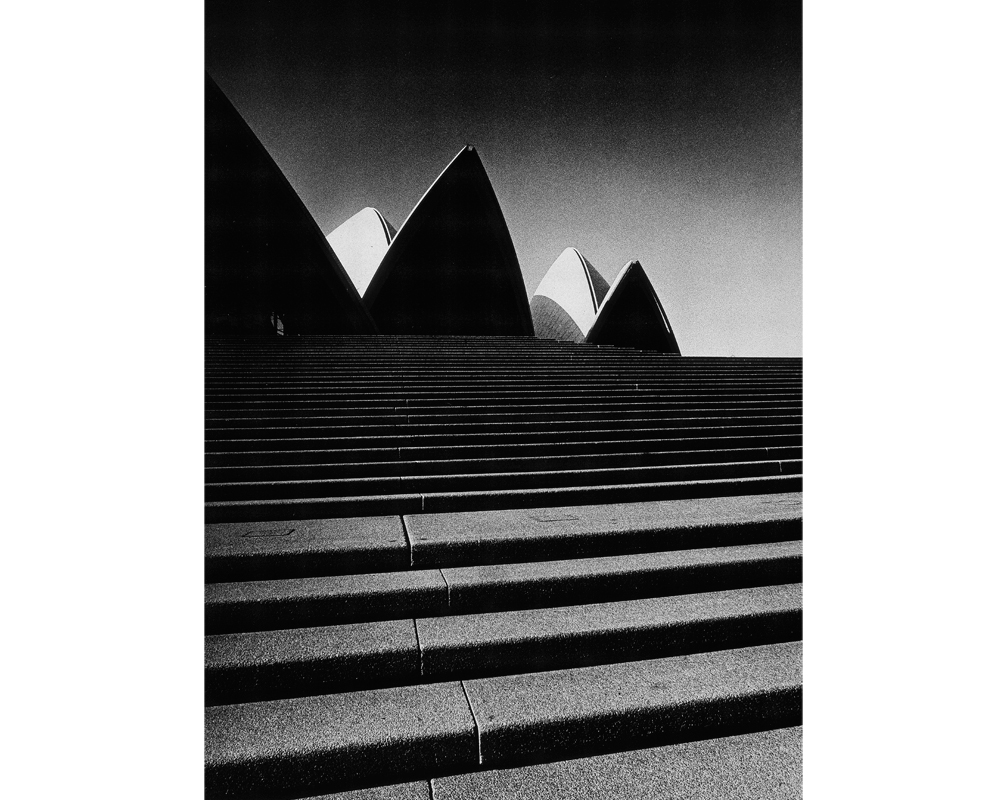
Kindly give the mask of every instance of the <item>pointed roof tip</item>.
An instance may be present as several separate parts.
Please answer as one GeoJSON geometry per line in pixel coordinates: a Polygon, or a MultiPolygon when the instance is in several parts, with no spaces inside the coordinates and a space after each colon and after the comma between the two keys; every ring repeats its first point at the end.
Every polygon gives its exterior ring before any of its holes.
{"type": "Polygon", "coordinates": [[[488,174],[474,146],[465,144],[426,190],[397,231],[362,297],[373,318],[383,320],[384,333],[410,333],[531,336],[534,332],[529,304],[521,271],[507,225],[488,174]]]}
{"type": "Polygon", "coordinates": [[[680,350],[657,291],[638,259],[632,259],[620,270],[602,303],[593,326],[587,336],[587,341],[596,344],[606,344],[654,350],[669,354],[680,355],[680,350]]]}
{"type": "Polygon", "coordinates": [[[637,270],[649,283],[649,278],[642,265],[638,259],[632,259],[627,262],[619,271],[615,277],[611,285],[612,287],[620,283],[623,278],[634,270],[637,270]]]}

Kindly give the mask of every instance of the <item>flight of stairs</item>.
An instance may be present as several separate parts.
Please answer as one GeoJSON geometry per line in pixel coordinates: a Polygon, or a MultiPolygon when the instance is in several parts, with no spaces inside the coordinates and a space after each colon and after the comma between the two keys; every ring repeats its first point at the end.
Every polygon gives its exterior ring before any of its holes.
{"type": "Polygon", "coordinates": [[[350,790],[356,798],[683,796],[698,797],[797,797],[801,789],[801,359],[694,358],[524,338],[315,336],[208,340],[206,349],[206,785],[209,796],[303,798],[350,790]]]}

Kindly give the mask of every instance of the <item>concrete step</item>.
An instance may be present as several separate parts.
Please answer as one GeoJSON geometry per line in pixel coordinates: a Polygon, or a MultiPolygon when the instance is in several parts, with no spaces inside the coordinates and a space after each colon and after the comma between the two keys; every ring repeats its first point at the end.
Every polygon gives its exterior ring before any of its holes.
{"type": "Polygon", "coordinates": [[[439,340],[422,342],[397,340],[384,346],[354,346],[338,343],[328,347],[310,341],[303,347],[285,346],[266,348],[247,342],[219,348],[211,342],[206,342],[206,359],[208,363],[232,363],[253,358],[254,363],[272,363],[276,365],[306,361],[317,361],[335,366],[350,364],[359,361],[366,363],[408,363],[415,355],[445,363],[451,361],[476,360],[488,363],[502,357],[558,358],[575,363],[607,362],[632,364],[649,363],[677,369],[712,366],[722,368],[734,364],[747,366],[766,365],[793,367],[802,363],[801,357],[725,356],[687,356],[680,358],[647,350],[613,347],[595,347],[585,344],[568,343],[555,347],[537,338],[522,346],[510,346],[502,341],[477,342],[467,339],[449,341],[449,337],[435,337],[439,340]]]}
{"type": "Polygon", "coordinates": [[[433,475],[452,475],[491,474],[530,471],[555,471],[587,469],[648,467],[703,463],[715,463],[802,459],[802,446],[780,446],[751,448],[650,451],[639,451],[611,454],[590,454],[510,458],[440,459],[415,461],[398,459],[364,462],[348,462],[307,465],[257,465],[205,468],[206,483],[260,481],[319,480],[334,478],[433,475]]]}
{"type": "Polygon", "coordinates": [[[439,569],[252,581],[209,583],[205,589],[205,634],[217,634],[313,627],[450,614],[447,585],[439,569]]]}
{"type": "Polygon", "coordinates": [[[468,341],[449,343],[443,338],[440,345],[412,346],[401,341],[388,347],[311,347],[298,350],[287,348],[269,350],[244,344],[225,348],[217,348],[208,343],[206,347],[207,365],[266,364],[279,368],[284,364],[316,363],[338,368],[356,364],[399,364],[412,367],[414,356],[441,364],[474,362],[490,364],[504,358],[557,359],[564,363],[585,364],[606,362],[617,365],[658,365],[667,370],[706,368],[757,367],[792,368],[801,367],[802,358],[748,357],[712,357],[690,356],[678,358],[649,351],[630,350],[626,348],[590,348],[586,345],[574,344],[559,348],[548,348],[537,340],[527,347],[508,347],[498,341],[483,348],[468,341]]]}
{"type": "MultiPolygon", "coordinates": [[[[789,727],[740,735],[507,769],[433,778],[433,800],[536,800],[540,798],[559,798],[563,800],[604,800],[608,798],[626,798],[704,800],[799,800],[802,795],[802,727],[789,727]]],[[[353,800],[429,800],[430,792],[425,782],[382,788],[359,792],[353,800]]]]}
{"type": "Polygon", "coordinates": [[[399,517],[300,520],[278,526],[269,522],[243,522],[210,524],[205,527],[205,573],[207,582],[259,580],[402,570],[512,563],[751,544],[801,539],[802,526],[802,496],[797,492],[720,497],[623,503],[537,506],[533,508],[416,514],[399,517]]]}
{"type": "Polygon", "coordinates": [[[801,639],[801,584],[787,584],[727,591],[508,612],[373,622],[334,626],[213,635],[205,638],[205,689],[208,706],[488,676],[561,669],[790,641],[801,639]]]}
{"type": "Polygon", "coordinates": [[[791,416],[774,420],[742,418],[707,419],[700,425],[655,425],[644,427],[621,425],[571,431],[518,431],[484,432],[473,427],[467,431],[448,433],[421,433],[414,429],[383,435],[367,435],[312,438],[286,437],[277,439],[257,438],[206,441],[206,454],[287,450],[356,449],[377,448],[479,446],[484,447],[520,444],[552,444],[607,440],[626,441],[660,437],[667,438],[802,434],[801,417],[791,416]]]}
{"type": "Polygon", "coordinates": [[[587,504],[457,513],[428,513],[403,517],[410,539],[412,565],[417,568],[492,565],[753,544],[801,539],[802,529],[802,497],[800,492],[611,504],[587,504]]]}
{"type": "Polygon", "coordinates": [[[751,395],[802,392],[802,383],[797,381],[740,383],[730,382],[717,384],[701,381],[686,383],[620,382],[598,385],[587,383],[574,387],[558,384],[531,386],[513,384],[508,387],[485,382],[481,384],[452,386],[445,382],[435,386],[417,386],[401,385],[396,388],[384,388],[374,392],[366,389],[362,381],[354,388],[342,387],[335,390],[248,392],[215,392],[206,394],[206,403],[211,407],[223,404],[280,403],[304,404],[317,400],[325,402],[336,399],[352,401],[366,399],[397,403],[421,400],[439,402],[450,398],[455,400],[488,399],[499,404],[503,402],[530,402],[545,399],[556,403],[576,397],[637,397],[662,394],[709,398],[720,395],[751,395]]]}
{"type": "Polygon", "coordinates": [[[238,523],[222,522],[205,526],[205,578],[207,582],[265,579],[309,575],[329,575],[388,571],[409,569],[411,562],[409,543],[400,516],[394,515],[360,517],[347,519],[327,518],[294,521],[287,523],[238,523]]]}
{"type": "Polygon", "coordinates": [[[452,357],[437,359],[428,354],[421,354],[419,361],[407,359],[382,359],[377,361],[368,356],[332,362],[328,359],[288,359],[278,362],[261,358],[255,361],[232,357],[214,359],[206,365],[206,374],[220,379],[251,380],[261,377],[317,378],[321,380],[331,376],[361,374],[385,378],[424,378],[428,375],[444,374],[471,378],[496,375],[509,375],[522,364],[527,374],[540,377],[550,374],[576,375],[602,373],[608,376],[635,375],[653,375],[657,377],[686,377],[692,375],[802,375],[802,367],[793,365],[746,364],[736,366],[721,364],[712,365],[675,361],[668,366],[652,361],[631,361],[620,359],[585,360],[566,357],[562,354],[544,355],[525,353],[500,354],[493,358],[481,358],[474,355],[461,359],[452,357]]]}
{"type": "Polygon", "coordinates": [[[444,377],[435,380],[378,382],[358,377],[336,381],[328,384],[268,381],[256,386],[211,385],[206,387],[206,398],[216,400],[231,398],[238,401],[276,399],[283,400],[328,395],[343,397],[365,394],[376,397],[391,397],[401,392],[410,392],[418,396],[454,392],[475,394],[489,391],[508,396],[528,396],[542,392],[557,392],[563,394],[585,394],[591,397],[600,397],[607,391],[627,389],[670,393],[694,389],[702,393],[792,389],[801,391],[802,383],[800,379],[717,379],[693,377],[686,380],[615,380],[583,378],[573,381],[552,379],[522,380],[513,369],[510,379],[450,380],[444,377]]]}
{"type": "Polygon", "coordinates": [[[678,387],[700,383],[712,385],[781,384],[801,384],[804,374],[800,369],[779,370],[747,368],[727,370],[668,370],[660,368],[622,368],[612,364],[599,364],[569,370],[562,361],[543,362],[515,358],[510,363],[477,367],[471,364],[451,367],[418,362],[406,365],[391,365],[375,370],[359,365],[338,370],[308,365],[277,371],[250,368],[242,371],[206,369],[205,377],[213,391],[230,389],[235,392],[298,389],[353,389],[366,380],[379,390],[402,386],[431,388],[451,384],[465,388],[493,384],[509,388],[536,388],[544,386],[578,389],[589,386],[606,387],[639,384],[648,387],[652,385],[678,387]],[[523,375],[523,383],[516,379],[523,375]]]}
{"type": "Polygon", "coordinates": [[[565,383],[597,381],[648,382],[705,380],[718,382],[733,381],[800,381],[804,375],[801,369],[782,369],[764,368],[667,370],[654,365],[640,366],[616,365],[611,363],[569,366],[562,360],[543,361],[520,358],[502,362],[456,365],[415,362],[410,364],[385,365],[373,370],[369,365],[359,364],[335,369],[316,364],[305,364],[278,369],[252,368],[219,368],[206,370],[206,376],[213,388],[231,386],[237,389],[287,385],[342,385],[367,378],[380,385],[431,383],[439,379],[465,383],[501,381],[514,384],[516,376],[522,372],[527,381],[539,383],[562,377],[565,383]]]}
{"type": "Polygon", "coordinates": [[[242,401],[206,401],[206,417],[222,414],[312,414],[328,412],[340,413],[346,410],[359,413],[371,410],[394,411],[401,406],[414,411],[425,409],[470,409],[493,408],[497,409],[554,406],[566,408],[585,407],[598,403],[606,406],[652,402],[673,402],[681,405],[738,404],[742,401],[751,405],[755,404],[793,401],[801,404],[802,389],[790,389],[756,392],[749,395],[736,392],[700,392],[696,390],[669,393],[641,391],[631,386],[596,396],[586,393],[537,395],[522,399],[516,396],[494,397],[486,393],[455,398],[445,394],[434,397],[374,397],[370,395],[341,397],[327,393],[320,397],[308,400],[242,401]]]}
{"type": "Polygon", "coordinates": [[[441,475],[418,475],[336,478],[312,480],[254,481],[205,484],[205,496],[208,501],[288,499],[452,492],[499,491],[550,488],[627,485],[647,483],[710,480],[800,474],[802,470],[802,460],[798,459],[664,465],[657,466],[485,473],[481,474],[457,473],[441,475]]]}
{"type": "Polygon", "coordinates": [[[465,391],[493,386],[508,390],[536,390],[544,388],[568,392],[584,392],[599,397],[603,389],[663,387],[673,389],[700,387],[711,390],[727,387],[740,388],[748,386],[788,386],[801,387],[803,376],[799,373],[764,373],[743,371],[736,373],[696,373],[665,376],[662,371],[636,372],[617,372],[605,369],[568,372],[555,365],[541,365],[535,369],[513,365],[509,369],[472,373],[468,370],[445,371],[424,369],[409,375],[373,373],[362,370],[353,370],[340,374],[332,374],[326,371],[309,375],[301,371],[284,375],[272,375],[257,373],[250,375],[206,375],[206,389],[211,395],[226,394],[245,396],[263,394],[310,393],[331,391],[349,394],[370,385],[374,393],[394,392],[404,388],[428,391],[452,385],[465,391]]]}
{"type": "Polygon", "coordinates": [[[205,503],[205,523],[294,520],[357,517],[391,514],[433,513],[616,503],[631,503],[647,501],[795,492],[802,491],[801,475],[790,475],[562,488],[518,489],[494,491],[442,492],[431,493],[294,499],[215,501],[205,503]]]}
{"type": "Polygon", "coordinates": [[[303,800],[434,800],[431,791],[431,785],[429,779],[401,784],[395,784],[388,786],[379,786],[363,789],[351,790],[307,798],[303,800]]]}
{"type": "Polygon", "coordinates": [[[432,681],[546,671],[799,640],[801,636],[802,613],[800,583],[724,591],[527,610],[421,619],[416,620],[423,679],[432,681]]]}
{"type": "Polygon", "coordinates": [[[370,364],[377,355],[379,362],[407,361],[415,354],[444,361],[449,359],[478,358],[488,361],[502,354],[522,355],[536,357],[562,357],[581,362],[606,360],[618,363],[658,363],[679,368],[692,365],[762,364],[791,365],[802,364],[802,357],[734,356],[686,356],[680,358],[648,350],[569,343],[554,343],[550,341],[535,339],[520,343],[506,343],[500,338],[476,341],[468,337],[437,337],[421,339],[417,336],[389,341],[349,343],[340,341],[323,344],[310,336],[300,338],[293,342],[277,340],[280,344],[271,347],[246,340],[219,347],[214,340],[206,340],[206,357],[209,361],[225,359],[227,363],[238,358],[272,359],[276,364],[319,357],[326,363],[336,365],[362,359],[370,364]]]}
{"type": "Polygon", "coordinates": [[[513,766],[736,735],[801,723],[801,644],[795,642],[564,670],[211,707],[206,709],[206,797],[301,796],[513,766]]]}
{"type": "Polygon", "coordinates": [[[270,353],[253,349],[206,352],[206,368],[222,370],[259,367],[280,370],[291,367],[310,366],[336,371],[358,367],[374,370],[396,367],[412,370],[418,368],[420,363],[426,363],[436,368],[461,368],[464,364],[488,369],[515,361],[530,363],[556,363],[566,368],[583,369],[596,364],[606,364],[615,369],[658,368],[668,373],[697,370],[758,369],[790,370],[801,369],[802,359],[734,358],[720,358],[712,360],[697,357],[671,358],[648,353],[628,353],[621,349],[606,352],[588,351],[581,349],[543,351],[536,348],[497,348],[486,352],[467,345],[439,351],[428,348],[384,350],[380,352],[368,349],[354,351],[299,353],[270,353]]]}
{"type": "Polygon", "coordinates": [[[796,582],[802,581],[802,541],[790,541],[586,558],[466,567],[446,567],[440,570],[448,588],[448,606],[450,614],[479,614],[490,611],[503,611],[664,596],[796,582]]]}
{"type": "Polygon", "coordinates": [[[528,430],[533,425],[573,425],[629,421],[720,418],[735,418],[789,415],[801,416],[801,403],[776,405],[757,405],[750,408],[716,407],[692,407],[681,409],[647,407],[633,410],[580,411],[553,409],[544,412],[514,413],[485,409],[480,413],[402,413],[359,416],[288,418],[277,420],[264,418],[209,421],[205,432],[207,438],[242,438],[248,435],[259,435],[268,437],[288,435],[326,435],[327,431],[353,431],[363,427],[427,428],[468,425],[497,426],[509,425],[528,430]]]}
{"type": "Polygon", "coordinates": [[[479,766],[475,724],[461,683],[455,682],[336,694],[257,703],[209,707],[205,710],[206,798],[294,797],[474,770],[479,766]]]}
{"type": "Polygon", "coordinates": [[[677,370],[751,368],[794,369],[801,368],[802,358],[734,357],[675,357],[660,355],[647,351],[631,351],[625,348],[614,348],[587,350],[585,345],[572,345],[565,349],[546,350],[535,345],[527,348],[508,348],[498,345],[491,349],[479,348],[464,343],[456,347],[444,346],[436,351],[433,347],[413,348],[408,347],[339,349],[303,351],[268,351],[252,348],[206,349],[206,365],[211,368],[251,367],[258,364],[271,366],[277,369],[287,365],[311,364],[333,368],[348,368],[357,364],[407,367],[412,368],[417,361],[424,360],[431,364],[459,366],[466,363],[495,364],[498,360],[520,359],[535,361],[555,360],[581,366],[605,363],[615,367],[658,366],[665,371],[677,370]]]}
{"type": "Polygon", "coordinates": [[[655,597],[795,582],[801,581],[801,541],[513,564],[306,578],[207,584],[205,633],[213,634],[323,626],[372,621],[466,614],[655,597]]]}
{"type": "Polygon", "coordinates": [[[770,399],[766,397],[753,400],[730,400],[676,401],[660,400],[621,402],[581,402],[558,407],[540,403],[513,403],[502,406],[475,405],[461,406],[444,405],[411,407],[384,404],[376,405],[370,404],[356,408],[345,406],[328,411],[308,409],[301,409],[283,416],[281,411],[257,414],[260,410],[256,403],[251,409],[232,413],[213,411],[206,414],[206,425],[224,427],[231,422],[252,426],[265,426],[286,421],[297,423],[303,420],[342,420],[365,421],[394,418],[412,413],[449,417],[459,420],[464,417],[473,418],[480,414],[523,414],[527,416],[542,416],[552,414],[599,414],[606,411],[620,412],[659,411],[681,411],[689,409],[731,409],[736,412],[765,407],[802,408],[801,398],[770,399]]]}
{"type": "MultiPolygon", "coordinates": [[[[458,396],[483,396],[536,398],[541,397],[606,397],[621,393],[664,394],[690,394],[706,396],[721,394],[760,393],[801,390],[802,379],[780,376],[771,378],[743,379],[738,375],[728,379],[706,380],[695,377],[680,379],[663,378],[646,380],[609,380],[596,374],[593,378],[570,384],[564,381],[528,384],[513,380],[506,382],[487,380],[466,382],[444,378],[437,382],[420,384],[403,382],[376,387],[375,397],[388,399],[407,394],[411,397],[445,399],[451,392],[458,396]]],[[[270,393],[277,400],[305,400],[327,396],[346,398],[365,397],[364,381],[340,381],[338,385],[321,389],[296,389],[293,383],[284,388],[279,384],[253,391],[225,390],[212,392],[212,399],[219,401],[229,396],[238,401],[252,399],[265,400],[270,393]]]]}
{"type": "Polygon", "coordinates": [[[481,764],[487,768],[535,763],[597,753],[653,746],[801,724],[801,642],[793,642],[567,670],[463,681],[477,723],[481,764]]]}
{"type": "Polygon", "coordinates": [[[205,637],[205,703],[209,706],[415,684],[421,682],[421,662],[413,618],[323,627],[211,635],[205,637]]]}
{"type": "Polygon", "coordinates": [[[398,461],[427,462],[451,460],[482,460],[486,459],[613,455],[636,453],[694,452],[699,450],[757,448],[800,447],[802,440],[800,432],[760,435],[665,436],[652,438],[563,441],[505,444],[500,443],[492,446],[468,445],[339,449],[289,450],[284,449],[206,454],[206,468],[237,466],[276,466],[398,461]]]}

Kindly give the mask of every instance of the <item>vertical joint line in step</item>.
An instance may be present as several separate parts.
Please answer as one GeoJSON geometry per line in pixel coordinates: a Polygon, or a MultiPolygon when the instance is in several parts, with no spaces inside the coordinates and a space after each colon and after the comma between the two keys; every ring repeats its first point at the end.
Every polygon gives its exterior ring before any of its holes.
{"type": "Polygon", "coordinates": [[[482,748],[481,744],[480,731],[474,709],[471,703],[464,681],[459,681],[461,686],[473,720],[475,737],[477,745],[478,762],[481,766],[483,762],[482,748]]]}
{"type": "Polygon", "coordinates": [[[424,659],[424,654],[419,638],[419,634],[416,617],[413,621],[415,636],[418,650],[420,673],[421,678],[423,678],[425,674],[424,659]]]}
{"type": "Polygon", "coordinates": [[[409,563],[411,569],[414,565],[414,559],[412,543],[407,527],[405,519],[405,515],[400,514],[400,518],[404,533],[404,536],[409,556],[409,563]]]}
{"type": "Polygon", "coordinates": [[[443,570],[439,568],[438,571],[446,585],[446,589],[447,607],[450,612],[452,610],[451,595],[450,585],[448,582],[443,570]]]}

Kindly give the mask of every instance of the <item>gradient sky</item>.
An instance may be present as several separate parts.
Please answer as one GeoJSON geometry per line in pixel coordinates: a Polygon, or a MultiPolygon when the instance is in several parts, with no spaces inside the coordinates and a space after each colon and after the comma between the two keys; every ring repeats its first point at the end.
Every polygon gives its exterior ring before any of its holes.
{"type": "Polygon", "coordinates": [[[445,5],[410,3],[221,2],[206,0],[206,69],[235,104],[297,190],[325,235],[366,205],[376,206],[397,229],[433,180],[466,142],[478,149],[507,219],[529,298],[551,264],[566,246],[577,246],[610,283],[626,261],[639,258],[658,292],[684,355],[801,356],[802,146],[801,3],[795,2],[558,3],[457,3],[445,5]]]}

